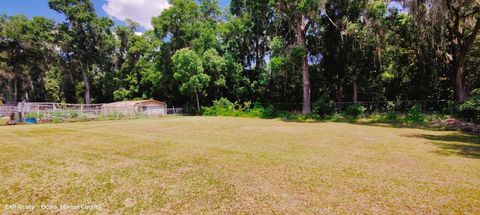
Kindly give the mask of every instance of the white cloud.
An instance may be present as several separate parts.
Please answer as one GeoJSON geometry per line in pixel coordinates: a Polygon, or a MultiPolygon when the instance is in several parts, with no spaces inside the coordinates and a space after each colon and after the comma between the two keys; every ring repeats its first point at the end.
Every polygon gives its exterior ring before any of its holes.
{"type": "Polygon", "coordinates": [[[103,10],[110,16],[123,21],[127,18],[139,23],[143,27],[147,29],[152,29],[151,19],[161,14],[163,10],[168,9],[170,5],[167,0],[105,0],[108,2],[102,6],[103,10]]]}

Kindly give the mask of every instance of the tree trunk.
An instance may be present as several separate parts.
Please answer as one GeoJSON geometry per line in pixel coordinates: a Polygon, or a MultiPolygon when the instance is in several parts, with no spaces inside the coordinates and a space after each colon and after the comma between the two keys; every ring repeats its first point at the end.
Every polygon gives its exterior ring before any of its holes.
{"type": "Polygon", "coordinates": [[[356,79],[359,79],[355,76],[353,79],[353,101],[354,103],[358,103],[358,80],[356,79]]]}
{"type": "Polygon", "coordinates": [[[90,88],[89,81],[87,73],[83,69],[83,74],[84,90],[85,104],[90,104],[91,100],[90,93],[90,88]]]}
{"type": "Polygon", "coordinates": [[[195,91],[196,100],[197,106],[197,112],[200,112],[200,106],[198,93],[199,92],[195,91]]]}
{"type": "Polygon", "coordinates": [[[18,89],[17,82],[17,78],[14,78],[13,83],[14,87],[13,98],[13,104],[16,105],[17,105],[18,101],[18,89]]]}
{"type": "Polygon", "coordinates": [[[477,19],[476,23],[472,31],[469,35],[464,35],[464,29],[458,24],[460,19],[457,12],[456,22],[453,29],[455,33],[456,37],[454,40],[453,44],[456,48],[453,55],[453,64],[455,84],[455,92],[457,101],[462,102],[466,100],[468,96],[466,79],[465,74],[465,66],[467,58],[473,46],[478,34],[480,30],[480,19],[477,19]]]}
{"type": "Polygon", "coordinates": [[[257,38],[256,40],[255,49],[256,55],[255,59],[256,57],[256,63],[255,61],[256,67],[255,65],[255,69],[258,73],[260,66],[260,61],[259,57],[260,59],[259,48],[259,38],[257,38]]]}
{"type": "Polygon", "coordinates": [[[468,94],[466,86],[465,74],[465,68],[466,56],[462,55],[460,55],[455,61],[455,89],[456,99],[458,102],[462,102],[466,101],[468,94]]]}
{"type": "Polygon", "coordinates": [[[307,114],[311,113],[311,95],[310,82],[310,78],[308,62],[307,56],[305,56],[302,63],[303,84],[303,105],[302,112],[303,114],[307,114]]]}
{"type": "Polygon", "coordinates": [[[337,90],[336,93],[336,97],[338,102],[343,102],[344,94],[344,82],[341,78],[338,82],[337,90]]]}
{"type": "Polygon", "coordinates": [[[310,78],[308,60],[308,53],[306,49],[306,29],[307,31],[309,25],[310,24],[306,23],[306,20],[304,16],[299,16],[298,20],[296,33],[297,45],[298,47],[303,49],[304,53],[302,61],[302,68],[303,90],[302,114],[307,114],[311,113],[311,99],[310,78]]]}

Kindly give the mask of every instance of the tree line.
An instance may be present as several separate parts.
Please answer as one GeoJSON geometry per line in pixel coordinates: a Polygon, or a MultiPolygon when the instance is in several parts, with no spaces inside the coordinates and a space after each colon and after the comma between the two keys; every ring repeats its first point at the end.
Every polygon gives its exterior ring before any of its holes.
{"type": "Polygon", "coordinates": [[[217,0],[170,0],[171,7],[152,19],[153,29],[140,34],[136,33],[140,25],[128,19],[125,26],[114,26],[110,18],[97,16],[90,0],[48,0],[51,9],[65,16],[65,21],[61,23],[42,17],[28,18],[22,15],[0,16],[0,103],[14,103],[24,100],[91,104],[134,99],[158,99],[174,105],[192,104],[199,108],[223,97],[233,101],[252,101],[269,104],[278,103],[301,104],[303,113],[310,113],[311,102],[323,98],[328,98],[339,102],[417,100],[448,100],[465,101],[472,90],[480,86],[480,40],[478,34],[480,30],[480,3],[476,0],[295,0],[232,0],[229,7],[221,9],[217,0]]]}

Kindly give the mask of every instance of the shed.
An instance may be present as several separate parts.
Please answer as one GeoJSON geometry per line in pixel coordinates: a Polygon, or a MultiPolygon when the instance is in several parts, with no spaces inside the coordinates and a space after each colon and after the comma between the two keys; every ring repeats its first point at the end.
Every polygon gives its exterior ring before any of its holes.
{"type": "Polygon", "coordinates": [[[105,104],[101,107],[104,112],[118,112],[126,114],[137,113],[149,114],[154,115],[167,115],[167,103],[154,100],[141,100],[139,101],[124,101],[105,104]]]}

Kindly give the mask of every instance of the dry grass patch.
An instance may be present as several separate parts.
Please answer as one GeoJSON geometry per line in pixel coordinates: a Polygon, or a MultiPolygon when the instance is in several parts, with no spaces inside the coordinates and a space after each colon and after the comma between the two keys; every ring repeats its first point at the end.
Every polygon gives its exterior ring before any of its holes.
{"type": "MultiPolygon", "coordinates": [[[[61,205],[100,204],[103,210],[86,212],[121,213],[174,213],[195,214],[242,213],[255,214],[274,213],[287,214],[302,213],[307,214],[330,213],[396,213],[421,214],[480,213],[480,137],[460,133],[333,123],[291,123],[274,120],[210,117],[184,117],[150,120],[118,121],[7,127],[0,127],[0,212],[7,204],[61,205]]],[[[76,213],[78,210],[59,211],[34,211],[39,213],[46,212],[76,213]]]]}
{"type": "Polygon", "coordinates": [[[9,118],[7,117],[0,117],[0,126],[6,125],[6,124],[9,120],[9,118]]]}

